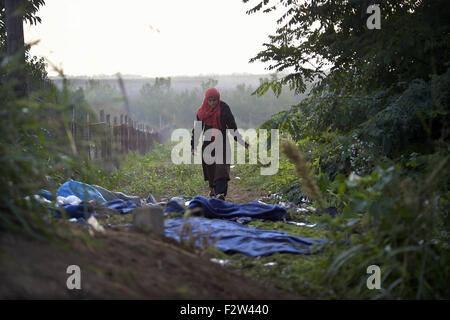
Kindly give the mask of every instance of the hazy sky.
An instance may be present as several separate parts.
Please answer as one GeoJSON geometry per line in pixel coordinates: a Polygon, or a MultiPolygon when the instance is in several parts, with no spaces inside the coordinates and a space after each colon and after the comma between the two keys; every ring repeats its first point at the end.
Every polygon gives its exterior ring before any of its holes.
{"type": "MultiPolygon", "coordinates": [[[[36,26],[24,25],[26,43],[37,39],[41,42],[32,49],[32,54],[45,57],[57,66],[62,67],[66,75],[86,75],[122,73],[154,77],[164,76],[210,74],[253,73],[269,73],[264,69],[267,65],[257,62],[251,64],[247,61],[260,51],[264,42],[268,42],[268,36],[275,33],[276,19],[281,13],[267,14],[260,13],[249,15],[244,13],[259,1],[254,0],[246,4],[239,0],[54,0],[46,0],[46,5],[41,8],[38,15],[42,18],[42,23],[36,26]]],[[[55,75],[49,67],[50,75],[55,75]]]]}

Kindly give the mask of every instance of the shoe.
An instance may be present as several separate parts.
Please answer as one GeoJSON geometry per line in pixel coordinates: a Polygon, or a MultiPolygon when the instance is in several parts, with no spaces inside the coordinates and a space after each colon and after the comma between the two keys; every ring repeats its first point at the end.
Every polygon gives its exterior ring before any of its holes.
{"type": "Polygon", "coordinates": [[[218,197],[217,198],[221,200],[225,201],[225,195],[224,194],[220,194],[216,196],[218,197]]]}

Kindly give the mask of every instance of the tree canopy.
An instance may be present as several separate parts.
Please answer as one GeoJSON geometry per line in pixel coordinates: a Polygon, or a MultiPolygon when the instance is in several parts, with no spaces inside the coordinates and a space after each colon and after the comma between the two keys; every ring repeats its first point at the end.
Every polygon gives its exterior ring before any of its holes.
{"type": "MultiPolygon", "coordinates": [[[[27,0],[23,1],[23,5],[20,9],[23,13],[23,17],[24,21],[29,23],[32,25],[36,25],[37,23],[41,23],[41,18],[37,15],[38,11],[41,6],[45,5],[45,0],[27,0]]],[[[6,19],[5,0],[0,0],[0,50],[3,51],[5,50],[6,32],[6,19]]]]}
{"type": "MultiPolygon", "coordinates": [[[[384,1],[374,0],[279,0],[275,1],[263,0],[247,11],[248,15],[259,11],[268,12],[277,10],[282,12],[275,35],[270,36],[270,42],[264,44],[265,49],[257,54],[251,61],[270,62],[268,70],[287,71],[288,75],[274,82],[289,83],[293,89],[303,92],[306,88],[305,83],[325,77],[328,73],[360,71],[364,73],[365,82],[377,87],[382,86],[390,86],[393,82],[407,81],[417,78],[429,79],[430,75],[444,73],[449,64],[450,28],[448,21],[450,17],[450,10],[447,0],[388,0],[384,1]],[[366,22],[370,15],[367,11],[368,6],[378,4],[381,11],[381,30],[367,28],[366,22]]],[[[251,0],[242,0],[245,4],[251,0]]]]}

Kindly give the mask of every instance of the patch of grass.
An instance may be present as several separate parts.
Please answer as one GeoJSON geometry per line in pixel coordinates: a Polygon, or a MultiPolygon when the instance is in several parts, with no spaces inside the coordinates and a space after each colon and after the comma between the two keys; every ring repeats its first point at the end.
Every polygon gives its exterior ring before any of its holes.
{"type": "Polygon", "coordinates": [[[326,238],[327,231],[320,229],[317,227],[312,228],[303,226],[297,226],[284,223],[279,221],[275,222],[269,221],[253,221],[248,224],[259,229],[268,230],[273,230],[285,232],[295,236],[305,237],[312,238],[326,238]]]}
{"type": "MultiPolygon", "coordinates": [[[[313,298],[332,298],[336,296],[317,280],[322,274],[326,268],[326,264],[329,258],[330,252],[325,250],[320,253],[308,255],[278,253],[268,256],[255,258],[241,254],[228,255],[224,258],[223,254],[214,256],[221,259],[228,259],[230,263],[226,267],[269,285],[274,285],[288,291],[294,291],[306,297],[313,298]]],[[[289,197],[288,191],[292,184],[298,181],[295,171],[294,165],[289,162],[285,156],[281,153],[278,172],[271,176],[260,175],[260,165],[243,164],[235,166],[233,174],[242,178],[234,181],[240,188],[265,191],[267,194],[276,193],[280,195],[281,199],[269,201],[276,204],[279,200],[290,201],[302,198],[302,194],[289,197]]],[[[248,224],[259,229],[283,231],[296,236],[311,238],[327,238],[328,231],[317,227],[312,228],[287,224],[283,222],[275,222],[254,220],[248,224]]],[[[312,214],[297,214],[288,210],[293,221],[316,223],[320,222],[321,218],[312,214]]]]}
{"type": "Polygon", "coordinates": [[[261,175],[261,164],[254,165],[250,164],[243,164],[237,165],[234,169],[235,175],[240,177],[241,179],[234,181],[243,188],[249,188],[255,190],[265,191],[267,194],[272,193],[280,194],[282,200],[287,201],[293,201],[301,199],[304,194],[298,194],[293,197],[289,197],[289,190],[294,183],[298,181],[298,178],[295,174],[295,168],[282,153],[280,155],[279,164],[279,168],[277,173],[273,175],[261,175]]]}
{"type": "Polygon", "coordinates": [[[246,276],[257,280],[269,285],[274,285],[288,291],[294,291],[306,297],[313,298],[322,298],[326,297],[327,288],[319,285],[315,280],[318,274],[323,270],[326,259],[325,254],[303,255],[281,253],[277,253],[269,256],[255,258],[236,253],[228,258],[231,262],[227,267],[234,271],[240,272],[246,276]]]}
{"type": "Polygon", "coordinates": [[[158,145],[150,152],[143,156],[136,154],[131,154],[126,157],[120,169],[116,170],[102,181],[102,186],[112,191],[120,191],[130,195],[136,195],[142,198],[147,197],[150,193],[158,200],[167,199],[174,196],[194,196],[200,194],[206,195],[208,190],[207,184],[204,180],[201,165],[174,165],[171,161],[171,150],[174,143],[167,143],[163,145],[158,145]]]}

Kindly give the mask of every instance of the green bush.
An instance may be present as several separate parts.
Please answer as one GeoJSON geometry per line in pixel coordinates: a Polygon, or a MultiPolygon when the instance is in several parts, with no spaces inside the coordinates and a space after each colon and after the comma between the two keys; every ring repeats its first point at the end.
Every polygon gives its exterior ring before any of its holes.
{"type": "MultiPolygon", "coordinates": [[[[40,76],[27,75],[34,77],[36,81],[43,78],[44,84],[28,88],[28,94],[21,98],[16,97],[12,81],[1,81],[0,86],[0,155],[0,229],[27,233],[37,235],[42,232],[46,232],[45,224],[39,217],[39,213],[44,213],[45,209],[33,196],[42,188],[55,192],[59,184],[71,178],[82,180],[89,183],[98,182],[98,174],[92,174],[93,170],[98,173],[99,168],[88,161],[85,154],[76,146],[69,127],[70,106],[79,105],[85,107],[77,94],[65,89],[60,91],[53,86],[49,86],[46,74],[42,74],[43,70],[35,69],[35,73],[40,76]]],[[[7,75],[13,70],[22,68],[15,57],[9,58],[0,55],[0,74],[7,75]]]]}
{"type": "Polygon", "coordinates": [[[438,162],[430,163],[426,174],[416,180],[404,175],[402,167],[377,168],[371,175],[363,177],[354,176],[347,178],[341,176],[337,177],[330,187],[339,199],[343,214],[334,220],[328,217],[323,220],[330,228],[329,238],[335,245],[328,248],[332,253],[329,257],[327,269],[323,276],[324,284],[332,289],[337,296],[348,298],[387,298],[448,299],[450,292],[447,285],[450,280],[450,270],[447,266],[450,261],[449,232],[449,218],[448,214],[449,200],[448,184],[445,192],[438,186],[449,183],[448,157],[440,157],[438,162]],[[382,269],[381,290],[368,290],[366,286],[367,275],[366,268],[371,265],[377,265],[382,269]],[[343,243],[350,243],[349,248],[343,248],[343,243]]]}

